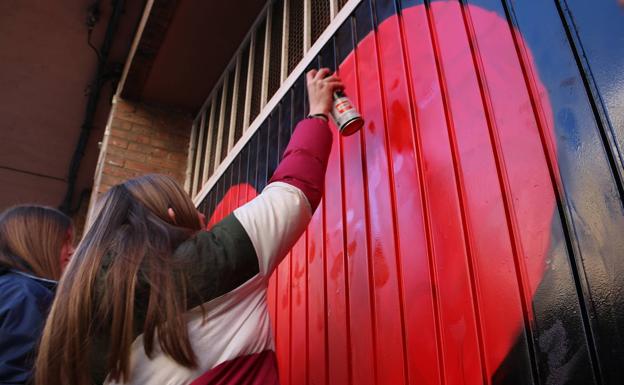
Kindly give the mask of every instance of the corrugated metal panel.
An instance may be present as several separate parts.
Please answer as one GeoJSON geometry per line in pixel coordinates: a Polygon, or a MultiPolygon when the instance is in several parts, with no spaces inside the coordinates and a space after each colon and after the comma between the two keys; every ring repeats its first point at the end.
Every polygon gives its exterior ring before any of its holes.
{"type": "MultiPolygon", "coordinates": [[[[624,277],[624,212],[622,205],[619,117],[623,112],[605,90],[605,76],[590,74],[602,58],[583,55],[600,42],[586,30],[575,31],[572,19],[588,24],[580,2],[520,2],[485,0],[456,2],[364,1],[310,65],[337,67],[349,94],[367,121],[361,133],[343,139],[336,134],[327,172],[324,198],[307,230],[271,278],[269,296],[282,384],[624,384],[624,277]]],[[[216,222],[261,190],[278,164],[294,124],[305,115],[306,103],[302,76],[266,120],[199,206],[216,222]]]]}

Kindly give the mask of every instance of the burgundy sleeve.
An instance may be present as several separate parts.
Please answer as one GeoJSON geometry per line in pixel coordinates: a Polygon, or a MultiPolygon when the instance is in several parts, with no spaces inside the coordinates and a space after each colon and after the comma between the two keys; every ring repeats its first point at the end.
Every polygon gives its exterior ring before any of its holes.
{"type": "Polygon", "coordinates": [[[308,200],[313,211],[317,208],[322,196],[324,182],[328,159],[332,143],[332,133],[327,122],[319,118],[311,118],[300,121],[293,134],[287,147],[282,160],[278,166],[270,182],[282,182],[290,184],[300,189],[308,200]]]}

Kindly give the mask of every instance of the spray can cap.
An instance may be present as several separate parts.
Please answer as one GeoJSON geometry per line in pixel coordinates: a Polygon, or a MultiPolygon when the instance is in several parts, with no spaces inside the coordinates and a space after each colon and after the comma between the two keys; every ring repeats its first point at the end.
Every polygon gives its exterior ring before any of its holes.
{"type": "Polygon", "coordinates": [[[342,89],[340,89],[335,91],[334,92],[334,98],[336,98],[345,97],[346,95],[342,89]]]}

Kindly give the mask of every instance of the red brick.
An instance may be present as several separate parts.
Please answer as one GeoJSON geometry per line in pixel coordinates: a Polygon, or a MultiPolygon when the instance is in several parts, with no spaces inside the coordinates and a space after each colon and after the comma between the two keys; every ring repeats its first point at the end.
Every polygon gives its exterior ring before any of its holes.
{"type": "Polygon", "coordinates": [[[178,136],[172,133],[168,132],[159,131],[155,131],[154,133],[154,137],[158,139],[170,141],[171,140],[176,140],[178,136]]]}
{"type": "Polygon", "coordinates": [[[103,174],[101,177],[101,183],[104,184],[112,186],[123,182],[125,178],[119,177],[103,174]]]}
{"type": "Polygon", "coordinates": [[[113,136],[130,141],[136,141],[138,135],[135,133],[128,131],[122,131],[114,129],[112,129],[110,134],[113,136]]]}
{"type": "Polygon", "coordinates": [[[110,136],[107,140],[108,145],[105,149],[105,162],[100,169],[98,192],[105,192],[112,185],[145,173],[159,172],[169,175],[183,184],[185,178],[188,146],[192,121],[191,117],[175,111],[168,111],[153,107],[118,99],[111,121],[110,136]]]}
{"type": "Polygon", "coordinates": [[[153,154],[156,149],[148,145],[139,143],[129,143],[128,148],[129,151],[132,151],[147,154],[153,154]]]}
{"type": "Polygon", "coordinates": [[[146,173],[155,172],[157,171],[157,167],[154,166],[150,164],[128,160],[126,163],[125,167],[129,169],[138,171],[146,173]]]}
{"type": "Polygon", "coordinates": [[[123,148],[124,149],[128,147],[128,141],[123,139],[118,138],[114,136],[110,136],[109,139],[109,144],[119,148],[123,148]]]}
{"type": "Polygon", "coordinates": [[[140,105],[139,105],[136,112],[140,115],[148,116],[154,119],[158,118],[161,114],[165,113],[167,113],[160,108],[147,105],[143,104],[142,104],[140,105]]]}
{"type": "Polygon", "coordinates": [[[140,161],[142,162],[146,160],[146,155],[141,153],[136,152],[109,146],[107,152],[120,158],[125,159],[136,161],[140,161]]]}
{"type": "Polygon", "coordinates": [[[111,122],[111,127],[126,131],[127,131],[131,129],[132,123],[118,118],[113,118],[111,122]]]}
{"type": "Polygon", "coordinates": [[[159,147],[165,149],[169,148],[171,145],[169,142],[161,140],[155,139],[151,139],[149,143],[154,146],[157,147],[159,147]]]}
{"type": "Polygon", "coordinates": [[[135,177],[139,175],[140,174],[136,171],[125,168],[118,167],[110,165],[107,165],[102,171],[102,173],[108,175],[120,178],[127,179],[135,177]]]}
{"type": "Polygon", "coordinates": [[[117,115],[119,118],[130,122],[133,123],[150,126],[152,123],[152,119],[149,117],[142,114],[140,114],[136,112],[132,112],[120,111],[117,115]]]}
{"type": "Polygon", "coordinates": [[[108,155],[107,153],[105,159],[105,163],[115,166],[120,167],[124,167],[125,163],[125,159],[116,155],[112,154],[108,150],[108,155]]]}
{"type": "Polygon", "coordinates": [[[170,153],[168,150],[157,148],[152,148],[151,155],[157,157],[165,157],[170,153]]]}
{"type": "Polygon", "coordinates": [[[136,135],[134,141],[138,143],[149,144],[150,142],[150,137],[146,135],[136,135]]]}
{"type": "Polygon", "coordinates": [[[99,194],[104,193],[110,189],[113,186],[102,183],[101,183],[98,190],[99,194]]]}
{"type": "Polygon", "coordinates": [[[111,136],[113,136],[124,139],[130,142],[142,143],[147,144],[150,140],[149,136],[147,136],[139,134],[132,132],[127,132],[115,130],[111,130],[111,136]]]}
{"type": "Polygon", "coordinates": [[[187,160],[188,157],[186,153],[176,152],[172,152],[167,155],[167,158],[173,161],[186,164],[187,160]]]}
{"type": "Polygon", "coordinates": [[[141,134],[148,134],[152,133],[153,129],[151,126],[149,126],[133,123],[131,126],[131,131],[141,134]]]}
{"type": "Polygon", "coordinates": [[[179,172],[175,172],[166,170],[163,170],[159,173],[170,176],[177,180],[179,183],[183,183],[184,181],[184,177],[179,172]]]}
{"type": "Polygon", "coordinates": [[[185,167],[185,165],[182,165],[178,162],[172,161],[165,158],[148,157],[147,162],[156,166],[170,170],[177,171],[182,167],[185,167]]]}
{"type": "Polygon", "coordinates": [[[118,99],[115,108],[115,113],[126,112],[132,112],[136,111],[137,107],[134,103],[127,101],[118,99]]]}

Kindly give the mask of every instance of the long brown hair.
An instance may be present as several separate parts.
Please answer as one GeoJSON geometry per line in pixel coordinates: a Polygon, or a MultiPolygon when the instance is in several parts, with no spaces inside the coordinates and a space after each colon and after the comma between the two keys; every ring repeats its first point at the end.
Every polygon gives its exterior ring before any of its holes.
{"type": "Polygon", "coordinates": [[[71,219],[61,212],[50,207],[31,205],[12,206],[0,215],[0,266],[30,273],[36,276],[49,279],[58,280],[62,274],[61,259],[61,250],[72,227],[71,219]]]}
{"type": "Polygon", "coordinates": [[[196,358],[192,349],[183,315],[186,309],[187,282],[183,270],[175,266],[172,255],[176,247],[201,227],[197,212],[191,200],[175,180],[167,176],[154,174],[129,180],[113,187],[102,197],[93,221],[76,250],[60,282],[51,311],[45,326],[35,367],[35,381],[37,385],[91,384],[91,360],[94,354],[102,354],[92,350],[94,340],[104,334],[109,341],[106,369],[112,381],[127,381],[130,377],[130,348],[139,328],[143,333],[145,353],[149,356],[153,353],[155,336],[163,352],[182,365],[192,368],[196,366],[196,358]],[[175,222],[168,214],[169,207],[175,211],[175,222]]]}

